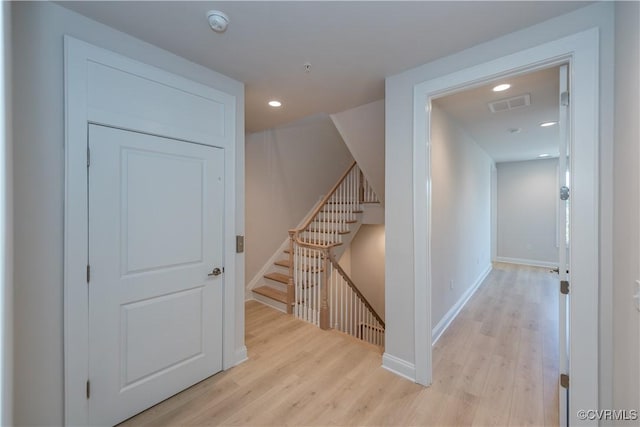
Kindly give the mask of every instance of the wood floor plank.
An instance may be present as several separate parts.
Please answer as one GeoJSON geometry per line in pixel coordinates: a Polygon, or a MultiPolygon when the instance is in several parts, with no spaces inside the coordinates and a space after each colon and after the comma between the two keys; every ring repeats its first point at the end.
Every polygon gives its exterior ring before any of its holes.
{"type": "Polygon", "coordinates": [[[381,351],[376,347],[362,343],[335,331],[326,331],[253,301],[246,303],[245,340],[250,360],[205,380],[123,423],[124,426],[204,426],[211,425],[250,426],[454,426],[558,425],[558,302],[556,277],[545,269],[496,263],[493,271],[434,346],[433,361],[433,385],[425,388],[381,368],[381,351]]]}

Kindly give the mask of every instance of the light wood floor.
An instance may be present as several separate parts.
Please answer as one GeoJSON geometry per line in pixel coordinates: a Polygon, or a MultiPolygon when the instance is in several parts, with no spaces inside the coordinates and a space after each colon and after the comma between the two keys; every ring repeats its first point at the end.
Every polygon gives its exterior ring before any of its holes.
{"type": "Polygon", "coordinates": [[[246,304],[246,344],[250,355],[247,362],[204,381],[125,422],[125,426],[206,425],[268,426],[357,425],[400,426],[529,425],[558,425],[557,298],[556,276],[544,269],[496,264],[492,273],[434,347],[434,384],[427,389],[381,369],[381,351],[334,331],[324,331],[255,302],[246,304]]]}

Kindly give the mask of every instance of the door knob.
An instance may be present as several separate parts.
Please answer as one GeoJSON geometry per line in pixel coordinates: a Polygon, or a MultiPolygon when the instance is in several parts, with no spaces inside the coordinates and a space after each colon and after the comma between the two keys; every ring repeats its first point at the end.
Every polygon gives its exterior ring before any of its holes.
{"type": "Polygon", "coordinates": [[[211,273],[208,273],[208,276],[220,276],[218,275],[222,274],[222,270],[219,268],[217,267],[213,269],[211,273]]]}

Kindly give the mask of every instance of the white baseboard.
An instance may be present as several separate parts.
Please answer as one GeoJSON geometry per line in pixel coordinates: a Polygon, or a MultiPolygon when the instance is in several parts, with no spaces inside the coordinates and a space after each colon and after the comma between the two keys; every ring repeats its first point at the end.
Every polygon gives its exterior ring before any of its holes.
{"type": "Polygon", "coordinates": [[[287,314],[286,308],[286,304],[281,303],[270,298],[257,294],[253,294],[253,297],[249,300],[253,300],[274,309],[287,314]]]}
{"type": "Polygon", "coordinates": [[[525,265],[530,266],[550,268],[558,268],[558,262],[553,262],[525,259],[505,257],[496,257],[495,262],[499,262],[513,264],[525,265]]]}
{"type": "Polygon", "coordinates": [[[451,308],[443,317],[433,329],[432,332],[432,344],[435,344],[464,306],[473,295],[492,270],[491,264],[489,264],[472,285],[451,308]]]}
{"type": "Polygon", "coordinates": [[[246,346],[243,345],[240,349],[236,349],[236,354],[235,358],[236,362],[235,362],[234,366],[236,366],[248,360],[247,350],[246,346]]]}
{"type": "Polygon", "coordinates": [[[407,379],[415,383],[415,365],[402,359],[396,357],[387,353],[384,353],[382,359],[382,368],[383,368],[397,375],[407,379]]]}

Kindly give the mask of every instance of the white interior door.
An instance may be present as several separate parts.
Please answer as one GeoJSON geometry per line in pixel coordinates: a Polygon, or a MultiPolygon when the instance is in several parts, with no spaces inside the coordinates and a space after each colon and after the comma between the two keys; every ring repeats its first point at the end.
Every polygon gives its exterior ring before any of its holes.
{"type": "Polygon", "coordinates": [[[89,410],[91,424],[114,425],[222,369],[222,310],[223,274],[211,274],[216,267],[223,272],[224,150],[207,146],[96,125],[89,125],[90,166],[89,171],[89,249],[90,271],[89,294],[89,371],[90,387],[89,410]]]}
{"type": "MultiPolygon", "coordinates": [[[[568,191],[570,187],[570,166],[569,139],[570,135],[569,116],[569,88],[568,65],[560,66],[559,105],[559,156],[558,181],[561,188],[560,193],[560,200],[558,204],[559,280],[569,282],[569,262],[570,246],[569,223],[570,201],[568,191]]],[[[569,315],[570,299],[569,294],[560,293],[559,302],[559,340],[559,366],[561,375],[569,375],[569,340],[570,336],[569,323],[569,315]]],[[[569,396],[569,389],[559,384],[559,397],[560,409],[559,418],[561,426],[568,426],[569,412],[568,402],[569,396]]]]}

